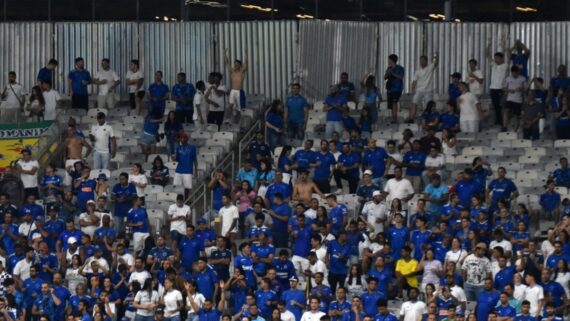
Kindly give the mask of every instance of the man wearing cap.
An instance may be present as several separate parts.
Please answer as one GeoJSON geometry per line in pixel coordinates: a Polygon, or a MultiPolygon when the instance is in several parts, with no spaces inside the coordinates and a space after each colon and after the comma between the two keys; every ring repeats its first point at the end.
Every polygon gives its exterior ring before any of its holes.
{"type": "Polygon", "coordinates": [[[106,123],[106,114],[100,111],[97,115],[97,124],[93,125],[89,135],[90,139],[93,144],[93,169],[109,169],[109,160],[115,157],[117,145],[113,127],[106,123]]]}
{"type": "Polygon", "coordinates": [[[298,279],[296,276],[292,276],[289,280],[290,289],[283,292],[281,296],[281,300],[285,301],[287,310],[291,311],[295,317],[295,320],[301,320],[302,312],[304,311],[306,304],[305,305],[306,299],[304,291],[298,290],[297,287],[298,283],[298,279]]]}
{"type": "Polygon", "coordinates": [[[83,233],[93,237],[95,231],[100,225],[100,218],[95,211],[95,201],[89,200],[87,203],[86,212],[80,214],[79,219],[79,224],[83,233]]]}
{"type": "Polygon", "coordinates": [[[188,193],[191,188],[192,190],[192,181],[194,170],[198,170],[197,154],[195,146],[188,143],[188,135],[184,132],[180,134],[180,145],[177,147],[175,155],[174,160],[178,162],[177,166],[175,170],[175,174],[174,178],[173,185],[177,186],[181,186],[185,189],[185,193],[188,193]]]}
{"type": "Polygon", "coordinates": [[[380,186],[373,181],[373,174],[372,170],[368,169],[364,171],[362,184],[359,186],[356,193],[358,197],[359,203],[363,204],[371,200],[372,200],[372,195],[374,191],[380,190],[380,186]]]}
{"type": "Polygon", "coordinates": [[[466,257],[461,268],[464,282],[464,288],[467,300],[472,301],[476,300],[481,292],[483,291],[484,283],[485,278],[489,278],[492,276],[491,269],[491,264],[488,258],[484,256],[487,249],[487,244],[481,242],[476,245],[474,252],[466,257]]]}

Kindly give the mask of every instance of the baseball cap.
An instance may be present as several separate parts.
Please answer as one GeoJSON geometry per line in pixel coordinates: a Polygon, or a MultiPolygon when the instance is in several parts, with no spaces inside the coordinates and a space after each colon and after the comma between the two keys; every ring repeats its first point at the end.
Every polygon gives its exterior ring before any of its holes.
{"type": "Polygon", "coordinates": [[[93,200],[88,200],[86,204],[88,205],[91,204],[95,205],[95,201],[93,200]]]}
{"type": "Polygon", "coordinates": [[[383,195],[382,194],[382,193],[378,190],[374,191],[373,190],[372,197],[383,195]]]}
{"type": "Polygon", "coordinates": [[[485,243],[481,242],[479,242],[476,246],[476,248],[484,249],[485,250],[487,249],[487,245],[485,243]]]}
{"type": "Polygon", "coordinates": [[[364,175],[372,175],[372,171],[368,169],[369,170],[365,170],[364,172],[364,175]]]}
{"type": "Polygon", "coordinates": [[[101,173],[98,175],[98,179],[108,180],[107,179],[107,177],[105,173],[101,173]]]}
{"type": "Polygon", "coordinates": [[[77,243],[77,239],[74,237],[69,237],[67,241],[68,244],[72,244],[77,243]]]}
{"type": "Polygon", "coordinates": [[[39,233],[34,233],[32,236],[32,240],[39,239],[43,238],[41,237],[43,236],[39,233]]]}
{"type": "Polygon", "coordinates": [[[207,222],[208,221],[204,218],[200,218],[199,220],[198,218],[198,224],[206,224],[207,222]]]}
{"type": "Polygon", "coordinates": [[[293,276],[289,278],[289,281],[294,281],[298,282],[298,278],[295,276],[293,276]]]}

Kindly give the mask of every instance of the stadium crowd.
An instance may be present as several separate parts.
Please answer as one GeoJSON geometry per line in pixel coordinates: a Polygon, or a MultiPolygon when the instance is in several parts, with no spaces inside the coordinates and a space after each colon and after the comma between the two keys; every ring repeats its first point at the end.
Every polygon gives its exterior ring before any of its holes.
{"type": "MultiPolygon", "coordinates": [[[[214,215],[211,221],[184,204],[198,166],[196,147],[189,143],[192,133],[185,133],[183,123],[222,125],[224,120],[237,122],[245,103],[242,88],[248,63],[237,60],[232,64],[226,55],[231,91],[222,85],[222,74],[213,72],[206,83],[199,80],[194,88],[181,72],[172,91],[162,81],[162,72],[156,71],[154,81],[147,89],[136,59],[126,75],[132,112],[146,115],[139,142],[145,158],[156,152],[156,139],[164,129],[168,159],[178,161],[173,179],[161,158],[152,159],[152,170],[135,163],[131,172],[121,172],[114,186],[105,173],[91,178],[92,169],[108,169],[118,147],[113,128],[107,123],[104,111],[97,114],[97,123],[85,134],[71,118],[65,133],[65,177],[58,176],[56,165],[41,167],[30,150],[22,150],[22,158],[4,172],[0,202],[0,319],[8,321],[117,321],[183,320],[194,321],[373,321],[561,321],[567,314],[570,291],[570,202],[558,192],[570,188],[570,171],[566,157],[559,157],[560,166],[550,174],[535,209],[520,201],[519,188],[504,167],[494,168],[481,157],[473,157],[472,165],[453,173],[447,160],[458,155],[458,133],[478,133],[485,115],[479,100],[487,84],[475,60],[469,61],[469,76],[453,73],[445,112],[438,112],[431,85],[440,58],[422,56],[412,84],[413,98],[402,138],[379,145],[374,133],[399,121],[404,70],[395,54],[388,57],[389,66],[384,75],[386,92],[382,95],[372,72],[362,77],[362,100],[345,72],[333,87],[318,111],[301,95],[301,85],[294,84],[286,101],[274,100],[266,117],[267,141],[260,131],[247,147],[247,160],[234,178],[217,169],[209,179],[214,215]],[[145,189],[151,185],[176,185],[180,193],[168,208],[166,226],[151,226],[145,203],[145,189]],[[324,139],[306,138],[316,128],[307,128],[310,113],[324,115],[324,139]],[[378,110],[383,95],[392,112],[384,125],[378,110]],[[166,100],[176,100],[176,111],[164,117],[166,100]],[[541,229],[546,221],[554,221],[543,238],[541,229]],[[412,130],[419,109],[423,109],[416,131],[412,130]],[[142,110],[144,96],[148,98],[148,111],[142,110]],[[351,101],[360,108],[348,108],[351,101]]],[[[528,80],[527,64],[530,50],[518,40],[507,54],[487,52],[493,72],[489,85],[495,122],[501,131],[522,129],[524,139],[538,140],[542,132],[557,140],[570,137],[568,102],[570,82],[563,65],[547,90],[542,78],[528,80]]],[[[83,67],[83,59],[77,58],[68,79],[73,108],[88,108],[88,85],[98,86],[97,107],[115,109],[113,90],[121,82],[105,58],[93,79],[83,67]]],[[[57,96],[50,97],[53,70],[59,63],[53,59],[40,72],[28,106],[31,119],[55,119],[57,96]]],[[[3,95],[14,104],[21,104],[23,90],[14,72],[3,95]]]]}

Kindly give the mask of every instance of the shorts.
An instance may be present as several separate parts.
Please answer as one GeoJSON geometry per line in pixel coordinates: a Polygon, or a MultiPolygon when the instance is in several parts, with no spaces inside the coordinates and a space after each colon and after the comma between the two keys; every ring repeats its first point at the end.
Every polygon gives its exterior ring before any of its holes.
{"type": "Polygon", "coordinates": [[[431,91],[416,91],[416,92],[413,97],[412,102],[414,104],[418,106],[421,106],[422,108],[426,106],[428,102],[433,100],[433,92],[431,91]]]}
{"type": "Polygon", "coordinates": [[[170,233],[171,241],[176,243],[177,245],[181,239],[184,235],[180,233],[181,232],[175,230],[171,230],[170,233]]]}
{"type": "Polygon", "coordinates": [[[387,105],[388,109],[392,109],[393,104],[398,102],[400,98],[402,93],[400,92],[388,92],[387,95],[387,105]]]}
{"type": "Polygon", "coordinates": [[[143,132],[140,137],[138,141],[140,145],[155,145],[156,143],[156,136],[145,132],[143,132]]]}
{"type": "Polygon", "coordinates": [[[521,109],[522,105],[523,104],[510,101],[507,101],[505,107],[508,111],[509,110],[512,115],[520,116],[521,114],[521,109]]]}
{"type": "Polygon", "coordinates": [[[233,89],[230,91],[229,100],[229,104],[232,105],[233,105],[238,108],[236,109],[240,109],[242,108],[241,104],[241,100],[240,96],[241,94],[240,90],[237,90],[233,89]]]}
{"type": "Polygon", "coordinates": [[[186,189],[192,189],[192,179],[193,175],[191,174],[185,174],[175,173],[173,184],[175,186],[182,186],[186,189]]]}
{"type": "Polygon", "coordinates": [[[107,93],[109,94],[102,95],[98,95],[97,98],[97,107],[100,108],[113,108],[115,105],[115,99],[116,95],[113,93],[107,93]]]}
{"type": "Polygon", "coordinates": [[[143,90],[144,91],[139,91],[135,93],[130,93],[129,96],[129,100],[131,110],[136,108],[136,103],[135,96],[141,99],[145,96],[145,91],[143,90]]]}

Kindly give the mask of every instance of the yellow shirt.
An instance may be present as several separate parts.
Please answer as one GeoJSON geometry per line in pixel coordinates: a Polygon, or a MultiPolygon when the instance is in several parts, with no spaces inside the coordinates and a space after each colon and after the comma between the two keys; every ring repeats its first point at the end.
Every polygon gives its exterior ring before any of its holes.
{"type": "MultiPolygon", "coordinates": [[[[418,264],[417,260],[413,259],[407,262],[403,259],[399,259],[396,264],[396,271],[402,273],[400,274],[405,275],[416,271],[418,264]]],[[[407,282],[410,287],[414,287],[417,288],[418,286],[418,281],[415,275],[411,276],[406,277],[407,282]]]]}

